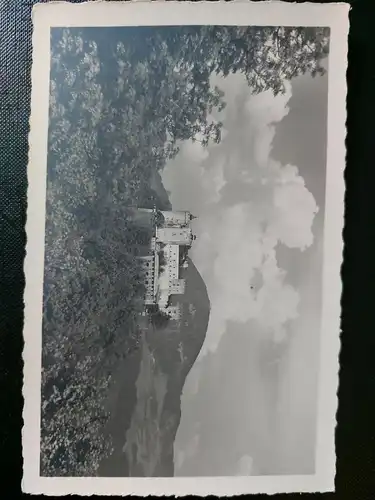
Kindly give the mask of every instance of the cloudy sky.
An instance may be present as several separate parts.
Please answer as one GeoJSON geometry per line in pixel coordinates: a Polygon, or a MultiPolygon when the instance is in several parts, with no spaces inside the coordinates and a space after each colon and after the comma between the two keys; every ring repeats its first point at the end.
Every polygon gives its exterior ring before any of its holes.
{"type": "Polygon", "coordinates": [[[232,75],[224,79],[218,77],[212,82],[224,90],[227,106],[220,117],[224,124],[223,141],[204,150],[198,143],[184,143],[178,157],[167,165],[163,175],[163,181],[175,209],[188,209],[198,216],[193,228],[198,237],[190,255],[206,283],[211,304],[211,314],[206,339],[198,360],[187,378],[182,399],[182,417],[175,444],[176,475],[210,475],[294,473],[313,472],[315,398],[319,340],[321,257],[325,180],[327,78],[300,77],[288,85],[286,94],[274,97],[270,91],[253,97],[241,75],[232,75]]]}

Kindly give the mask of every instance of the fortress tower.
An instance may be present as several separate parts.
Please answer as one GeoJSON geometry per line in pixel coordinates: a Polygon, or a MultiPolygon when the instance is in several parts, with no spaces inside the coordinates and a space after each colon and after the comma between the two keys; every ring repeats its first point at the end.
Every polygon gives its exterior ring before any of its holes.
{"type": "Polygon", "coordinates": [[[195,238],[192,232],[191,228],[187,227],[179,228],[181,227],[164,227],[162,228],[157,228],[156,233],[156,241],[161,243],[168,244],[184,246],[191,246],[192,242],[195,238]]]}
{"type": "MultiPolygon", "coordinates": [[[[163,215],[164,219],[164,227],[185,227],[189,225],[191,221],[195,219],[196,217],[188,211],[175,211],[158,211],[163,215]]],[[[139,212],[147,213],[151,214],[157,212],[156,208],[152,209],[138,208],[139,212]]]]}
{"type": "Polygon", "coordinates": [[[164,217],[165,223],[165,227],[184,227],[189,225],[192,220],[197,218],[188,211],[161,211],[164,217]]]}

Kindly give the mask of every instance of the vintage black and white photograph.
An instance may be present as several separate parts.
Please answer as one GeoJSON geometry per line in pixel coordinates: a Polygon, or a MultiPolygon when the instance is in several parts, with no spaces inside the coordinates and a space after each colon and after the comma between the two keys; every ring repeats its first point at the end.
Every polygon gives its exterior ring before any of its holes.
{"type": "MultiPolygon", "coordinates": [[[[30,145],[28,231],[26,273],[24,478],[26,491],[46,493],[43,483],[58,493],[110,493],[131,493],[220,493],[220,479],[233,480],[233,492],[323,491],[334,487],[334,440],[340,324],[340,273],[342,238],[347,8],[342,6],[223,4],[213,6],[175,3],[116,5],[99,4],[39,6],[35,9],[33,91],[30,145]]],[[[224,495],[232,491],[226,482],[224,495]]]]}

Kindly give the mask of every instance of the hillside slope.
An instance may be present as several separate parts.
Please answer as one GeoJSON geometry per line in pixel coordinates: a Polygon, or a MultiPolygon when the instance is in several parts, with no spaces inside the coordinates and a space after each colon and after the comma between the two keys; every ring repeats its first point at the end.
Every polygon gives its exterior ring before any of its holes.
{"type": "Polygon", "coordinates": [[[111,420],[107,432],[116,444],[112,456],[103,462],[99,471],[100,476],[113,477],[136,476],[140,477],[161,476],[173,476],[174,471],[173,460],[173,444],[181,416],[180,399],[185,380],[203,344],[208,324],[210,307],[209,300],[205,284],[193,263],[189,260],[189,266],[184,272],[187,283],[185,294],[178,298],[183,308],[183,315],[181,323],[171,321],[166,328],[156,329],[149,325],[144,330],[141,349],[126,360],[123,367],[116,376],[118,387],[112,398],[111,420]]]}

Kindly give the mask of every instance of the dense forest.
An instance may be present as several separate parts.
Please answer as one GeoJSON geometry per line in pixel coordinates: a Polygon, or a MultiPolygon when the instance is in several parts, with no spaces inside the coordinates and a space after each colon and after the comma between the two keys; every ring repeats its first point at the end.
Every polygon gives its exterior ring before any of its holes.
{"type": "Polygon", "coordinates": [[[130,215],[130,207],[169,208],[169,203],[155,188],[158,173],[169,159],[178,154],[179,143],[184,140],[198,141],[204,146],[221,140],[221,122],[212,119],[212,109],[221,110],[225,105],[225,96],[219,88],[210,86],[210,74],[242,73],[255,94],[270,89],[276,94],[284,91],[284,82],[306,72],[316,75],[324,73],[321,62],[328,52],[329,31],[323,28],[243,27],[192,26],[186,27],[52,29],[51,37],[51,71],[44,286],[43,337],[41,474],[49,476],[91,476],[96,474],[99,462],[111,452],[111,442],[103,437],[102,430],[108,418],[104,406],[115,369],[140,342],[140,331],[136,317],[142,305],[143,286],[137,256],[150,239],[151,228],[137,225],[130,215]]]}

